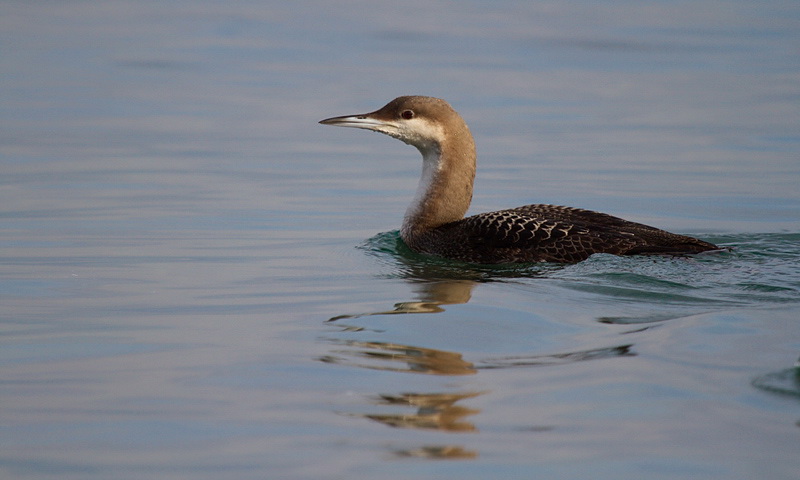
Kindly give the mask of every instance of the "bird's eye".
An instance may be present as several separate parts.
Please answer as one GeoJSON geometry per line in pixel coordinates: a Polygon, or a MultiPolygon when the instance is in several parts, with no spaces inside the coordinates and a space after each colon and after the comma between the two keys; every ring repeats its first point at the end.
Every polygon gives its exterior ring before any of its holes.
{"type": "Polygon", "coordinates": [[[404,110],[401,114],[401,116],[402,118],[407,120],[412,119],[415,115],[413,111],[411,110],[404,110]]]}

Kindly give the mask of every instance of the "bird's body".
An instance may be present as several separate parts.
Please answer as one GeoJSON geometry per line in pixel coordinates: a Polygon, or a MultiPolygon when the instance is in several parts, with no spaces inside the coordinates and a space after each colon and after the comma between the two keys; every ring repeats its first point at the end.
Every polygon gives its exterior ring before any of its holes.
{"type": "Polygon", "coordinates": [[[550,205],[529,205],[500,211],[484,213],[464,218],[471,201],[476,164],[476,156],[473,138],[465,122],[444,100],[431,97],[408,96],[397,98],[379,110],[366,114],[330,118],[319,122],[324,124],[368,129],[389,135],[416,147],[423,155],[423,169],[416,195],[406,213],[401,230],[401,236],[408,246],[416,251],[472,263],[575,262],[583,260],[595,253],[607,253],[619,255],[648,254],[688,254],[717,249],[713,244],[601,213],[575,208],[550,205]]]}
{"type": "Polygon", "coordinates": [[[543,261],[558,262],[575,262],[583,260],[595,253],[604,253],[620,255],[647,254],[676,254],[697,253],[718,248],[714,245],[691,237],[674,234],[652,227],[597,212],[562,206],[534,204],[500,211],[483,213],[445,224],[416,235],[403,235],[405,242],[414,250],[459,260],[477,263],[510,263],[543,261]]]}

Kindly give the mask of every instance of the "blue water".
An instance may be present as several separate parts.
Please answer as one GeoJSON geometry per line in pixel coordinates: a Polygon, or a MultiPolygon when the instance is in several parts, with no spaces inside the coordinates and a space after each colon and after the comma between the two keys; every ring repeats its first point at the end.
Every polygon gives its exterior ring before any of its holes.
{"type": "Polygon", "coordinates": [[[800,10],[795,2],[403,2],[179,2],[4,2],[0,23],[0,463],[2,479],[309,479],[505,478],[614,479],[795,479],[800,468],[800,190],[800,10]],[[472,213],[532,203],[553,203],[595,209],[718,243],[727,250],[690,257],[598,257],[573,265],[473,266],[413,254],[398,239],[397,230],[421,166],[416,150],[384,136],[319,126],[319,118],[374,110],[401,93],[443,96],[466,118],[476,138],[480,160],[472,213]]]}

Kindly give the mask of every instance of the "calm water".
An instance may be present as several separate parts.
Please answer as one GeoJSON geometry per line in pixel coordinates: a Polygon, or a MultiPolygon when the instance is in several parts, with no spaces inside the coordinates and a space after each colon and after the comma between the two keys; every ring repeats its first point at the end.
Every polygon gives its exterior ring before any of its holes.
{"type": "Polygon", "coordinates": [[[796,479],[800,467],[800,232],[800,10],[796,2],[402,2],[254,2],[236,1],[3,2],[0,98],[0,476],[5,479],[406,479],[411,478],[796,479]],[[320,118],[373,110],[399,94],[444,96],[466,117],[477,139],[480,160],[472,213],[542,201],[596,209],[721,243],[731,251],[688,258],[620,258],[600,255],[578,265],[475,267],[412,255],[398,240],[396,229],[415,188],[420,162],[416,150],[381,135],[319,126],[320,118]]]}

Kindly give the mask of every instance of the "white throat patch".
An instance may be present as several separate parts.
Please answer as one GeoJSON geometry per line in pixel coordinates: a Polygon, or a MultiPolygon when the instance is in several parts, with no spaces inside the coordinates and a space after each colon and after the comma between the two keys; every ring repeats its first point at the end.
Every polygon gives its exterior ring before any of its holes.
{"type": "Polygon", "coordinates": [[[440,153],[438,148],[432,148],[423,152],[423,160],[422,171],[415,195],[412,201],[406,211],[405,218],[409,219],[414,217],[420,213],[429,195],[435,181],[438,176],[441,169],[440,153]]]}

